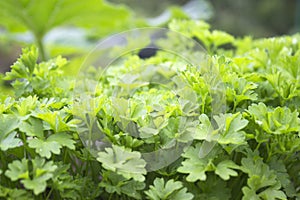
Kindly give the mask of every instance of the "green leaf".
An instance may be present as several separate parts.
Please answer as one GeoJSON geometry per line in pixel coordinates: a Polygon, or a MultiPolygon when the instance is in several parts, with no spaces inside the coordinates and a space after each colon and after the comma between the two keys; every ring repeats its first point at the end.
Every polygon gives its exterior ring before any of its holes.
{"type": "MultiPolygon", "coordinates": [[[[63,74],[60,68],[66,64],[66,60],[59,56],[46,62],[37,63],[38,57],[38,52],[36,47],[32,46],[31,48],[24,48],[22,54],[16,63],[12,67],[11,72],[7,72],[4,79],[9,81],[13,81],[12,85],[15,93],[17,97],[26,96],[38,96],[43,97],[48,96],[65,97],[69,94],[67,89],[70,89],[70,83],[66,77],[63,74]]],[[[18,109],[19,112],[26,109],[24,107],[20,107],[23,109],[18,109]]],[[[22,112],[22,115],[25,116],[26,112],[22,112]]],[[[35,101],[26,103],[31,103],[34,105],[35,101]]],[[[28,110],[31,111],[29,107],[28,110]]]]}
{"type": "Polygon", "coordinates": [[[15,107],[17,111],[16,113],[21,116],[23,120],[27,119],[32,112],[37,106],[38,99],[37,96],[29,96],[25,98],[23,98],[23,97],[19,99],[18,104],[15,105],[14,107],[15,107]]]}
{"type": "Polygon", "coordinates": [[[8,72],[6,75],[5,80],[13,80],[19,78],[27,78],[29,79],[31,77],[36,66],[36,63],[38,59],[38,49],[35,47],[33,46],[29,48],[23,48],[22,50],[22,54],[15,64],[11,66],[11,72],[8,72]]]}
{"type": "Polygon", "coordinates": [[[177,170],[178,172],[183,173],[189,174],[186,179],[186,180],[190,182],[194,182],[198,180],[205,181],[207,177],[206,172],[213,171],[215,170],[215,166],[213,162],[213,161],[217,154],[219,150],[218,148],[213,148],[206,157],[202,158],[201,159],[199,155],[201,150],[202,145],[201,143],[197,143],[195,147],[191,146],[190,146],[182,156],[182,157],[187,158],[181,163],[182,165],[177,170]]]}
{"type": "Polygon", "coordinates": [[[3,114],[4,115],[0,115],[0,130],[1,136],[4,136],[15,130],[18,126],[19,125],[19,121],[17,120],[15,116],[11,115],[3,114]]]}
{"type": "Polygon", "coordinates": [[[163,129],[163,133],[164,133],[170,138],[178,140],[180,142],[188,142],[192,140],[193,138],[194,132],[190,128],[197,126],[199,122],[196,120],[189,118],[180,116],[175,118],[173,117],[169,118],[168,123],[168,125],[163,129]]]}
{"type": "Polygon", "coordinates": [[[257,100],[257,96],[259,96],[255,93],[255,89],[259,86],[253,82],[248,81],[244,78],[238,77],[238,75],[236,74],[228,73],[228,75],[223,78],[224,82],[228,82],[229,85],[226,90],[226,100],[230,102],[233,102],[234,106],[233,110],[235,110],[236,109],[238,105],[242,105],[241,103],[248,100],[253,101],[257,100]]]}
{"type": "Polygon", "coordinates": [[[80,185],[76,183],[76,179],[80,179],[80,177],[78,175],[75,180],[74,178],[68,171],[70,167],[70,164],[66,165],[67,164],[58,163],[57,165],[57,169],[53,172],[53,176],[52,178],[53,184],[51,184],[51,187],[59,192],[62,198],[76,199],[80,198],[79,192],[81,187],[83,186],[87,186],[85,184],[81,185],[80,185]],[[70,194],[71,192],[72,194],[72,195],[70,194]]]}
{"type": "Polygon", "coordinates": [[[172,30],[177,31],[189,37],[195,36],[193,34],[193,33],[206,31],[209,30],[210,26],[210,25],[203,21],[182,20],[181,20],[174,20],[169,23],[169,28],[172,30]],[[187,27],[193,27],[193,29],[187,29],[187,27]]]}
{"type": "Polygon", "coordinates": [[[117,28],[117,26],[122,27],[122,23],[126,22],[131,14],[124,8],[115,6],[114,7],[101,0],[89,0],[85,2],[75,2],[71,0],[44,0],[46,1],[30,0],[26,1],[18,0],[16,1],[1,1],[0,6],[3,11],[0,16],[3,20],[1,20],[1,24],[11,30],[17,31],[28,30],[32,31],[37,37],[42,37],[50,30],[56,27],[64,25],[76,25],[82,27],[94,28],[101,23],[103,29],[100,33],[104,34],[117,28]],[[111,30],[107,30],[110,26],[111,30]]]}
{"type": "Polygon", "coordinates": [[[221,162],[216,166],[216,168],[215,173],[220,176],[223,180],[229,180],[230,178],[230,176],[237,176],[238,174],[234,169],[239,169],[239,166],[234,163],[233,161],[229,160],[225,160],[221,162]]]}
{"type": "Polygon", "coordinates": [[[283,161],[273,157],[270,163],[270,169],[274,170],[277,176],[277,177],[281,184],[284,189],[284,190],[288,197],[293,197],[297,196],[296,191],[296,190],[293,183],[292,183],[290,175],[289,175],[285,165],[283,161]]]}
{"type": "Polygon", "coordinates": [[[168,180],[165,184],[165,182],[163,178],[156,178],[154,181],[153,185],[151,185],[149,190],[144,192],[145,193],[149,199],[154,200],[178,200],[185,199],[189,200],[193,199],[193,195],[192,194],[187,192],[187,190],[180,181],[175,181],[172,179],[168,180]]]}
{"type": "Polygon", "coordinates": [[[63,120],[58,111],[53,111],[55,112],[38,113],[34,116],[36,117],[40,119],[41,119],[46,122],[50,125],[50,129],[54,130],[56,133],[65,131],[69,131],[70,129],[66,122],[63,120]]]}
{"type": "Polygon", "coordinates": [[[193,193],[195,195],[193,199],[200,200],[205,199],[210,200],[214,200],[221,199],[228,200],[232,199],[231,196],[231,188],[233,187],[228,186],[226,182],[214,175],[211,175],[207,177],[206,181],[199,181],[195,183],[189,183],[185,184],[189,191],[193,193]]]}
{"type": "Polygon", "coordinates": [[[49,159],[51,157],[52,153],[56,154],[60,154],[60,149],[64,146],[74,150],[75,148],[74,143],[76,142],[71,139],[73,137],[65,133],[57,133],[51,135],[46,139],[45,140],[37,138],[33,138],[33,139],[27,141],[29,146],[30,147],[35,149],[36,153],[38,153],[40,156],[45,157],[49,159]]]}
{"type": "Polygon", "coordinates": [[[285,107],[278,107],[274,109],[269,108],[263,103],[258,103],[260,104],[255,104],[251,105],[248,109],[248,111],[251,115],[255,121],[255,123],[259,125],[263,130],[270,134],[284,134],[292,132],[299,132],[300,128],[300,120],[298,116],[298,112],[296,110],[292,112],[289,108],[285,107]]]}
{"type": "MultiPolygon", "coordinates": [[[[5,97],[2,102],[0,97],[0,103],[1,101],[0,106],[0,114],[2,114],[12,107],[15,101],[13,98],[5,96],[5,97]]],[[[0,76],[0,82],[1,80],[1,74],[0,76]]]]}
{"type": "Polygon", "coordinates": [[[65,133],[58,133],[50,135],[47,139],[47,141],[52,142],[50,141],[56,142],[61,146],[63,147],[64,146],[72,150],[76,149],[75,148],[75,142],[76,141],[72,140],[72,136],[65,133]]]}
{"type": "Polygon", "coordinates": [[[21,183],[24,184],[25,188],[28,189],[33,190],[34,194],[37,195],[46,190],[47,182],[53,175],[53,173],[57,167],[57,166],[53,164],[53,161],[48,161],[47,163],[44,159],[36,157],[32,162],[32,170],[31,172],[29,168],[28,170],[29,160],[23,158],[21,161],[17,160],[14,161],[8,165],[8,169],[5,173],[5,175],[11,179],[12,181],[21,180],[21,183]],[[32,174],[33,178],[30,178],[29,174],[32,174]]]}
{"type": "Polygon", "coordinates": [[[124,194],[135,199],[141,199],[142,197],[139,191],[145,188],[145,183],[136,181],[131,179],[128,179],[122,176],[110,171],[105,171],[102,175],[104,179],[100,182],[99,186],[105,188],[105,190],[109,193],[116,193],[120,195],[124,194]]]}
{"type": "Polygon", "coordinates": [[[15,136],[17,136],[17,132],[15,131],[14,130],[18,128],[19,124],[19,120],[14,116],[13,115],[9,115],[3,114],[4,115],[0,115],[0,148],[2,151],[6,151],[6,150],[17,147],[21,142],[21,140],[20,139],[15,136]]]}
{"type": "Polygon", "coordinates": [[[4,138],[1,138],[0,147],[1,150],[5,151],[9,149],[14,148],[20,145],[21,145],[21,140],[18,138],[16,138],[17,132],[13,132],[11,133],[4,138]]]}
{"type": "Polygon", "coordinates": [[[234,37],[231,35],[227,33],[220,31],[214,30],[211,34],[210,39],[216,47],[229,43],[230,43],[234,41],[234,37]]]}
{"type": "Polygon", "coordinates": [[[14,161],[8,165],[9,168],[10,169],[5,172],[5,175],[11,179],[13,181],[15,181],[19,179],[24,179],[29,178],[29,173],[27,169],[27,162],[29,161],[24,158],[24,159],[20,160],[22,161],[16,160],[14,161]]]}
{"type": "Polygon", "coordinates": [[[202,158],[199,157],[203,144],[198,143],[195,148],[193,147],[189,147],[185,153],[181,156],[187,158],[182,162],[182,166],[179,167],[177,171],[183,173],[187,173],[189,174],[186,179],[190,182],[194,182],[197,180],[205,181],[207,177],[206,172],[213,171],[215,171],[215,174],[219,175],[223,180],[227,180],[232,176],[236,176],[239,174],[233,169],[239,169],[240,167],[230,160],[224,160],[220,162],[216,165],[214,163],[219,151],[217,147],[214,148],[210,150],[210,151],[206,157],[202,158]]]}
{"type": "Polygon", "coordinates": [[[193,130],[194,130],[194,139],[199,140],[204,140],[209,141],[209,142],[213,140],[217,140],[218,136],[218,130],[214,130],[212,125],[207,115],[205,114],[201,114],[199,117],[200,124],[197,127],[193,128],[189,128],[193,130]]]}
{"type": "Polygon", "coordinates": [[[33,190],[36,195],[44,191],[46,188],[47,183],[45,182],[54,176],[53,175],[53,170],[54,172],[57,167],[56,165],[53,165],[53,161],[44,162],[46,160],[37,158],[31,162],[33,162],[33,179],[25,179],[21,181],[25,186],[28,190],[29,189],[33,190]]]}
{"type": "Polygon", "coordinates": [[[44,130],[42,121],[39,119],[37,119],[32,117],[25,121],[22,121],[19,127],[19,130],[23,132],[28,136],[42,138],[44,138],[44,130]]]}
{"type": "Polygon", "coordinates": [[[227,33],[221,31],[215,30],[211,32],[212,31],[209,31],[210,26],[206,23],[202,21],[187,21],[181,20],[183,21],[174,21],[169,25],[172,30],[178,31],[190,38],[195,37],[201,41],[204,45],[208,51],[215,50],[214,48],[216,48],[222,45],[223,45],[234,42],[234,37],[227,33]],[[192,27],[194,28],[189,28],[192,27]]]}
{"type": "Polygon", "coordinates": [[[16,200],[14,199],[21,200],[34,200],[34,198],[32,194],[24,189],[19,189],[13,188],[15,189],[8,188],[0,185],[0,199],[1,197],[8,200],[16,200]]]}
{"type": "Polygon", "coordinates": [[[242,115],[239,113],[235,113],[237,114],[221,114],[217,116],[214,117],[218,125],[221,129],[221,134],[217,140],[219,144],[241,144],[245,143],[245,134],[242,130],[248,123],[247,119],[242,119],[242,115]]]}
{"type": "Polygon", "coordinates": [[[160,132],[158,131],[160,130],[149,127],[142,127],[139,129],[140,133],[140,137],[143,138],[148,138],[156,135],[160,132]]]}
{"type": "Polygon", "coordinates": [[[288,77],[280,71],[276,73],[269,73],[265,75],[265,77],[276,93],[280,98],[281,102],[281,105],[286,101],[298,96],[300,91],[299,90],[296,85],[297,85],[297,80],[291,80],[289,76],[288,77]]]}
{"type": "Polygon", "coordinates": [[[249,177],[247,181],[248,186],[242,188],[244,195],[243,199],[247,199],[252,198],[260,199],[261,198],[270,200],[281,199],[286,199],[285,193],[281,190],[281,186],[280,182],[277,177],[276,173],[272,170],[270,170],[269,166],[263,162],[263,159],[259,156],[257,151],[254,152],[248,151],[248,158],[243,158],[241,162],[242,164],[241,170],[248,174],[249,177]]]}
{"type": "Polygon", "coordinates": [[[103,167],[108,170],[110,170],[125,177],[126,178],[132,178],[137,181],[142,182],[145,180],[144,174],[146,174],[146,168],[145,170],[146,163],[141,157],[141,156],[140,152],[132,151],[121,146],[113,145],[112,144],[112,148],[105,148],[105,152],[99,152],[98,155],[97,160],[102,163],[103,167]]]}
{"type": "Polygon", "coordinates": [[[245,142],[245,134],[243,130],[242,132],[243,127],[244,129],[248,123],[247,119],[242,119],[242,115],[239,113],[233,114],[230,113],[226,114],[221,114],[217,116],[214,116],[215,121],[217,122],[218,128],[214,130],[212,125],[208,117],[204,114],[200,115],[199,117],[200,125],[195,128],[191,129],[195,131],[194,138],[194,139],[201,140],[212,141],[216,141],[220,144],[224,144],[225,145],[230,144],[234,144],[238,145],[246,143],[245,142]]]}
{"type": "Polygon", "coordinates": [[[277,191],[281,188],[279,187],[275,187],[269,188],[258,194],[253,190],[250,189],[246,187],[245,186],[242,190],[244,194],[243,198],[241,199],[246,200],[250,199],[257,200],[265,199],[268,200],[279,200],[277,199],[283,200],[287,199],[285,195],[282,191],[277,191]]]}
{"type": "Polygon", "coordinates": [[[29,147],[35,149],[36,153],[38,153],[40,156],[45,157],[49,159],[51,157],[52,153],[57,154],[61,153],[60,152],[60,149],[61,147],[58,142],[54,141],[44,141],[40,139],[36,138],[32,139],[27,141],[29,147]]]}

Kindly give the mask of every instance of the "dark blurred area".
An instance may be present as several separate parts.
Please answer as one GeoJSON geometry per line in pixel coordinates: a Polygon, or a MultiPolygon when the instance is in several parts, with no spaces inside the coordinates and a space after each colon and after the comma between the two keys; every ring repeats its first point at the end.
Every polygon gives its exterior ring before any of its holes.
{"type": "Polygon", "coordinates": [[[19,56],[21,52],[21,48],[18,44],[10,42],[7,43],[7,42],[4,43],[0,41],[0,73],[3,73],[9,70],[10,66],[14,63],[19,56]]]}
{"type": "MultiPolygon", "coordinates": [[[[241,36],[250,35],[256,37],[267,37],[294,33],[299,30],[300,22],[300,0],[205,0],[207,1],[199,0],[201,3],[206,2],[210,4],[213,14],[211,18],[207,21],[212,25],[213,29],[223,30],[236,36],[241,36]]],[[[138,16],[143,17],[154,17],[163,13],[168,7],[177,5],[178,6],[183,6],[189,2],[189,0],[153,0],[149,1],[133,0],[109,0],[110,2],[117,3],[121,3],[126,5],[130,8],[135,11],[138,16]]]]}
{"type": "Polygon", "coordinates": [[[214,15],[210,22],[213,29],[220,29],[237,36],[250,35],[256,37],[267,37],[293,33],[296,32],[299,25],[299,11],[300,1],[298,0],[225,0],[210,0],[211,3],[214,10],[214,15]]]}

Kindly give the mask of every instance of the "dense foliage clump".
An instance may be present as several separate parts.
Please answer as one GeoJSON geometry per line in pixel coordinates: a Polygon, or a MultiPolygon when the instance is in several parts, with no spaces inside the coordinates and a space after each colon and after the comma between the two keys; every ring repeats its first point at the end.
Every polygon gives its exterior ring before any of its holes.
{"type": "MultiPolygon", "coordinates": [[[[300,91],[300,35],[261,39],[254,39],[247,37],[239,39],[220,31],[211,31],[207,23],[192,21],[174,21],[169,25],[170,29],[180,32],[188,38],[196,40],[202,44],[207,52],[207,66],[188,64],[178,57],[159,50],[156,55],[147,59],[141,59],[135,54],[125,55],[122,62],[117,62],[97,76],[99,68],[91,67],[85,77],[70,77],[65,71],[67,61],[60,57],[38,63],[38,52],[35,47],[27,48],[5,76],[5,80],[12,81],[14,96],[0,95],[0,199],[179,199],[265,199],[269,200],[282,199],[300,199],[300,121],[299,117],[300,91]],[[96,83],[92,93],[84,92],[86,80],[96,83]],[[81,93],[85,95],[84,101],[80,97],[81,93]]],[[[181,50],[183,56],[197,53],[187,45],[187,49],[181,50]]],[[[169,37],[165,44],[176,43],[176,38],[169,37]]]]}

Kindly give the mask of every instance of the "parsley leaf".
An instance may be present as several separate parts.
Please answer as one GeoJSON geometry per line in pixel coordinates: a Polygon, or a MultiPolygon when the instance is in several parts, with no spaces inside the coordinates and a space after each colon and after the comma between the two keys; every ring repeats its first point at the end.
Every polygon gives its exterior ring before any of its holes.
{"type": "Polygon", "coordinates": [[[98,155],[97,160],[102,163],[103,167],[108,170],[110,170],[125,177],[126,178],[132,178],[137,181],[142,182],[145,180],[144,174],[146,174],[146,168],[145,170],[146,163],[141,157],[141,153],[134,151],[132,151],[121,146],[113,145],[112,144],[112,148],[105,148],[105,152],[99,152],[98,155]]]}
{"type": "Polygon", "coordinates": [[[13,181],[19,180],[20,179],[22,184],[24,184],[25,188],[32,190],[33,190],[34,194],[37,195],[44,191],[45,191],[47,185],[47,181],[52,178],[53,174],[53,173],[57,167],[57,166],[53,164],[53,161],[45,161],[44,159],[36,157],[32,162],[32,167],[33,165],[32,173],[28,168],[28,164],[29,160],[25,159],[25,158],[20,161],[16,160],[9,164],[8,167],[9,168],[5,173],[5,175],[11,179],[13,181]],[[32,174],[32,179],[30,176],[31,172],[32,174]]]}
{"type": "Polygon", "coordinates": [[[149,190],[144,192],[145,193],[149,199],[154,200],[178,200],[185,199],[189,200],[193,199],[193,195],[192,194],[187,192],[187,190],[180,181],[175,181],[172,179],[168,180],[165,184],[165,182],[163,178],[156,178],[154,181],[153,185],[151,185],[149,190]]]}

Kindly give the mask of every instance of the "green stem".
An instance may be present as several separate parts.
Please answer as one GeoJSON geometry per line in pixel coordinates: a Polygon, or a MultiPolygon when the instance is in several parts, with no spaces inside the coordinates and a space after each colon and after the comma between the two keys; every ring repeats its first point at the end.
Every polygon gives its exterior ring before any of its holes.
{"type": "Polygon", "coordinates": [[[48,194],[46,198],[46,200],[48,200],[51,196],[53,189],[52,187],[48,194]]]}
{"type": "MultiPolygon", "coordinates": [[[[91,151],[92,145],[91,146],[92,138],[92,134],[93,122],[91,122],[88,126],[89,130],[89,134],[88,139],[89,137],[88,144],[88,150],[91,151]]],[[[88,153],[87,162],[86,167],[85,176],[88,176],[88,172],[89,166],[92,167],[91,164],[90,157],[90,153],[88,153]]]]}
{"type": "Polygon", "coordinates": [[[67,152],[68,150],[69,149],[65,148],[64,153],[63,163],[66,163],[68,154],[67,152]]]}
{"type": "Polygon", "coordinates": [[[234,102],[233,111],[234,114],[236,111],[236,109],[238,104],[235,100],[234,102]]]}
{"type": "Polygon", "coordinates": [[[240,173],[238,177],[236,177],[236,178],[232,185],[234,186],[232,187],[236,189],[234,190],[238,193],[235,193],[233,198],[236,200],[242,199],[243,194],[242,189],[245,183],[247,176],[246,178],[245,174],[241,173],[241,175],[240,173]]]}
{"type": "Polygon", "coordinates": [[[113,196],[113,193],[110,193],[109,198],[109,200],[111,200],[113,196]]]}
{"type": "Polygon", "coordinates": [[[266,162],[269,162],[272,156],[272,146],[269,145],[269,143],[266,144],[267,150],[267,157],[266,162]]]}
{"type": "Polygon", "coordinates": [[[260,147],[262,143],[260,142],[259,142],[256,147],[255,150],[259,150],[260,147]]]}
{"type": "Polygon", "coordinates": [[[0,156],[2,165],[0,166],[2,166],[2,170],[5,171],[7,168],[7,161],[5,160],[6,154],[5,156],[5,152],[0,151],[0,156]]]}
{"type": "MultiPolygon", "coordinates": [[[[2,167],[2,173],[4,173],[7,169],[7,160],[5,160],[6,157],[5,152],[0,151],[0,159],[2,164],[0,170],[2,167]]],[[[2,178],[0,174],[0,184],[1,182],[4,187],[5,185],[9,184],[9,182],[5,181],[6,178],[3,176],[2,178]],[[3,178],[3,180],[1,179],[3,178]],[[5,183],[7,182],[7,184],[5,183]]]]}
{"type": "Polygon", "coordinates": [[[232,158],[232,160],[236,163],[240,161],[241,155],[239,153],[235,152],[234,151],[232,158]]]}
{"type": "Polygon", "coordinates": [[[35,36],[37,45],[39,50],[40,56],[42,61],[46,61],[47,59],[47,57],[43,41],[43,37],[36,35],[35,36]]]}

